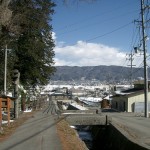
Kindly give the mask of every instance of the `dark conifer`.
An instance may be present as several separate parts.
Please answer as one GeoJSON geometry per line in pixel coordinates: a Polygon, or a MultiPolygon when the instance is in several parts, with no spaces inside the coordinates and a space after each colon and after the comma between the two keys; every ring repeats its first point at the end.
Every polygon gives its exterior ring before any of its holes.
{"type": "MultiPolygon", "coordinates": [[[[20,72],[20,80],[23,85],[27,85],[46,84],[55,70],[53,66],[54,60],[53,61],[54,53],[53,48],[55,47],[54,42],[52,38],[52,34],[51,17],[54,12],[53,7],[56,5],[50,0],[12,0],[6,8],[11,11],[8,12],[12,12],[10,17],[5,24],[0,23],[0,42],[1,54],[3,58],[4,54],[2,49],[4,49],[6,44],[10,50],[8,58],[8,71],[9,69],[8,77],[10,74],[12,69],[17,68],[20,72]]],[[[2,83],[3,82],[1,77],[0,79],[2,83]]],[[[2,3],[0,3],[0,6],[2,6],[2,3]]],[[[3,63],[0,64],[3,66],[3,63]]]]}

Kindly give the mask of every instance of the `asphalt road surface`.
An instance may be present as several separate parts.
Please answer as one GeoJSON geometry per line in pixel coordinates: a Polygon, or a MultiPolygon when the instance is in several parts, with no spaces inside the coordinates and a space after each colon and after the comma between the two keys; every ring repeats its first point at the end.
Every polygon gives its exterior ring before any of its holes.
{"type": "Polygon", "coordinates": [[[16,130],[16,132],[5,141],[0,143],[0,150],[62,150],[61,144],[58,136],[57,135],[56,126],[55,128],[56,123],[55,118],[56,111],[55,106],[51,100],[47,108],[44,110],[38,112],[31,118],[27,121],[21,126],[16,130]]]}
{"type": "Polygon", "coordinates": [[[150,149],[150,118],[146,118],[142,116],[132,113],[108,113],[107,115],[111,116],[112,118],[112,123],[116,125],[117,125],[117,127],[121,129],[122,132],[123,130],[123,134],[127,136],[130,140],[132,140],[137,143],[149,149],[150,149]]]}

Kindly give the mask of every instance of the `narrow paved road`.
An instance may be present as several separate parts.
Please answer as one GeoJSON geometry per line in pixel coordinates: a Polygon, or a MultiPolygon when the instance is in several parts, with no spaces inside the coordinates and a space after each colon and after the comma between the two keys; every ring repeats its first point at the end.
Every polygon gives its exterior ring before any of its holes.
{"type": "Polygon", "coordinates": [[[108,115],[112,117],[112,123],[117,125],[119,129],[120,128],[123,131],[125,135],[129,137],[129,139],[130,139],[143,146],[149,149],[150,149],[150,118],[146,118],[141,116],[137,116],[136,114],[132,113],[108,113],[108,115]]]}
{"type": "Polygon", "coordinates": [[[56,123],[55,119],[56,115],[55,114],[56,112],[54,103],[51,100],[48,106],[45,110],[37,112],[34,116],[27,121],[21,126],[16,130],[16,132],[5,141],[0,143],[0,150],[61,150],[61,144],[58,136],[57,135],[56,126],[55,128],[56,123]]]}

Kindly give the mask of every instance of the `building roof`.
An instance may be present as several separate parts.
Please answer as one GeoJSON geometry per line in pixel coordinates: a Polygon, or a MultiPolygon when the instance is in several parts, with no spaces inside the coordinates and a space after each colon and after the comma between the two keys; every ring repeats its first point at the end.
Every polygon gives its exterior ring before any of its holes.
{"type": "MultiPolygon", "coordinates": [[[[118,97],[122,96],[129,97],[135,96],[141,94],[145,93],[144,92],[144,89],[139,89],[133,88],[131,89],[125,90],[115,94],[116,95],[111,96],[114,97],[118,97]]],[[[149,89],[149,91],[150,91],[150,90],[149,89]]]]}
{"type": "Polygon", "coordinates": [[[13,100],[17,99],[15,97],[11,97],[6,95],[0,95],[0,98],[8,98],[12,100],[13,100]]]}
{"type": "MultiPolygon", "coordinates": [[[[140,84],[144,85],[144,79],[142,80],[138,80],[134,81],[134,86],[136,84],[140,84]]],[[[150,80],[149,79],[148,84],[150,84],[150,80]]]]}

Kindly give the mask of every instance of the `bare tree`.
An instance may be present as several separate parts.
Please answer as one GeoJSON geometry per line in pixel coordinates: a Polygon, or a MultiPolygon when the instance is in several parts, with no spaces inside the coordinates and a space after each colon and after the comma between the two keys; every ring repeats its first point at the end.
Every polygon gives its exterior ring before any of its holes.
{"type": "Polygon", "coordinates": [[[8,7],[11,0],[0,0],[0,25],[3,26],[7,26],[9,23],[11,19],[12,13],[12,12],[8,7]]]}

